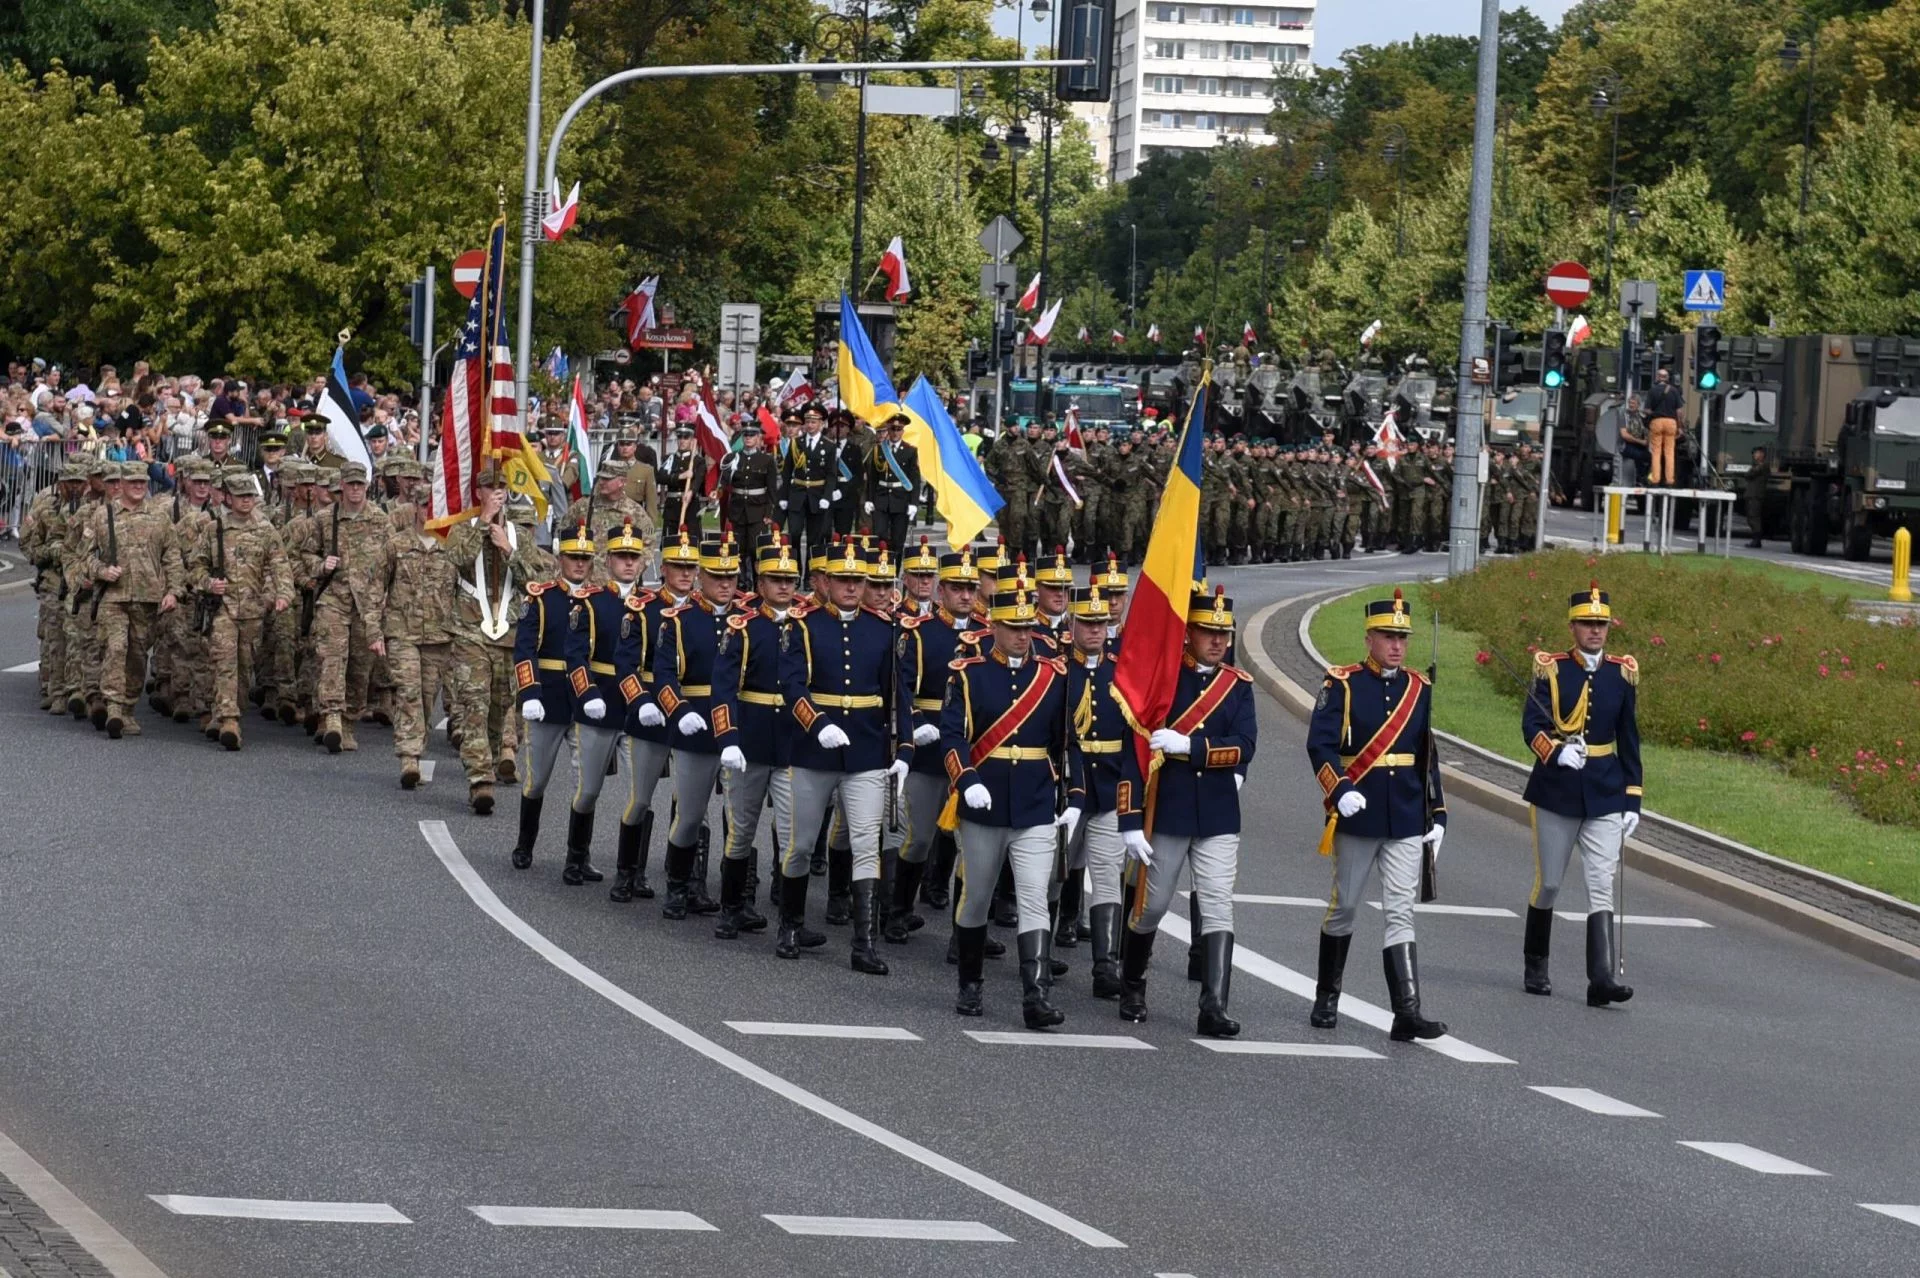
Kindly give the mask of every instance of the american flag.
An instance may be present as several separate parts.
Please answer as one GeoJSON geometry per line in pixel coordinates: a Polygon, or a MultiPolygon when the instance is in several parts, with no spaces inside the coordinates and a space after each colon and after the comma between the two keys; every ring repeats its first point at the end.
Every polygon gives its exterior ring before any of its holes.
{"type": "Polygon", "coordinates": [[[504,271],[505,217],[496,220],[489,234],[485,266],[456,339],[453,370],[443,408],[438,464],[434,472],[429,529],[441,530],[470,517],[477,508],[473,482],[489,451],[489,426],[496,435],[502,428],[517,434],[519,422],[512,363],[504,342],[504,312],[501,295],[504,271]]]}

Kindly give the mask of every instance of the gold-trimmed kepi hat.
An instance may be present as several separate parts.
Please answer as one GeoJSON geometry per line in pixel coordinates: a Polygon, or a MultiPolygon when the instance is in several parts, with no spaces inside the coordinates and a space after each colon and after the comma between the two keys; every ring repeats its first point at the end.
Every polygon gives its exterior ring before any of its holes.
{"type": "Polygon", "coordinates": [[[756,574],[762,576],[787,577],[797,579],[800,574],[800,566],[793,553],[791,543],[776,535],[760,549],[756,562],[756,574]]]}
{"type": "Polygon", "coordinates": [[[929,545],[928,538],[922,535],[916,550],[902,560],[901,567],[904,572],[913,573],[938,573],[941,567],[941,557],[935,553],[929,545]]]}
{"type": "Polygon", "coordinates": [[[679,530],[677,541],[668,543],[663,547],[661,558],[663,564],[686,566],[698,566],[701,558],[700,548],[694,543],[687,528],[683,525],[679,530]]]}
{"type": "Polygon", "coordinates": [[[557,550],[560,555],[590,558],[595,554],[596,547],[586,524],[583,522],[577,525],[571,536],[564,536],[559,542],[557,550]]]}
{"type": "Polygon", "coordinates": [[[1075,589],[1072,593],[1069,611],[1075,619],[1092,622],[1108,622],[1112,617],[1108,594],[1096,585],[1085,589],[1075,589]]]}
{"type": "Polygon", "coordinates": [[[870,583],[878,585],[891,585],[895,578],[895,566],[885,540],[878,542],[866,552],[867,579],[870,583]]]}
{"type": "Polygon", "coordinates": [[[953,582],[977,585],[982,575],[970,547],[939,556],[939,579],[943,582],[953,582]]]}
{"type": "Polygon", "coordinates": [[[1090,584],[1109,592],[1125,592],[1129,586],[1129,579],[1126,572],[1121,568],[1117,554],[1109,551],[1104,569],[1097,567],[1090,573],[1090,584]]]}
{"type": "Polygon", "coordinates": [[[1213,595],[1209,596],[1202,591],[1195,591],[1190,600],[1187,620],[1189,624],[1206,629],[1232,631],[1234,624],[1232,600],[1225,595],[1223,586],[1217,586],[1213,595]]]}
{"type": "Polygon", "coordinates": [[[1397,587],[1391,599],[1372,601],[1365,606],[1365,629],[1369,631],[1378,630],[1404,635],[1411,634],[1412,624],[1405,599],[1397,587]]]}
{"type": "Polygon", "coordinates": [[[853,538],[849,537],[843,543],[832,548],[827,557],[822,570],[830,577],[867,577],[867,565],[861,557],[859,546],[853,538]]]}
{"type": "Polygon", "coordinates": [[[1074,572],[1068,560],[1063,546],[1057,546],[1051,558],[1043,557],[1042,561],[1033,574],[1036,583],[1043,585],[1072,587],[1075,583],[1074,572]]]}
{"type": "Polygon", "coordinates": [[[728,575],[738,573],[741,559],[731,534],[704,539],[699,550],[699,568],[710,573],[728,575]]]}
{"type": "Polygon", "coordinates": [[[1610,596],[1599,587],[1597,581],[1591,581],[1588,590],[1574,593],[1570,598],[1568,621],[1611,621],[1610,596]]]}
{"type": "Polygon", "coordinates": [[[644,554],[646,549],[644,541],[634,530],[631,520],[626,520],[618,531],[610,530],[603,549],[609,554],[618,553],[644,554]]]}
{"type": "Polygon", "coordinates": [[[1037,608],[1032,593],[1027,589],[999,591],[993,595],[989,611],[989,620],[995,623],[1013,626],[1034,626],[1037,621],[1037,608]]]}
{"type": "Polygon", "coordinates": [[[977,565],[982,575],[997,574],[998,569],[1007,562],[1006,544],[1003,538],[990,545],[977,556],[977,565]]]}

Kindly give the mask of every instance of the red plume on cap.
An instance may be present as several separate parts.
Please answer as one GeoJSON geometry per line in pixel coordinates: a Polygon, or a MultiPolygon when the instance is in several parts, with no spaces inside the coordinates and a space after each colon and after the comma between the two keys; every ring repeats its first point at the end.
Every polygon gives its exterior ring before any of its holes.
{"type": "Polygon", "coordinates": [[[1599,590],[1597,579],[1590,579],[1590,590],[1599,590]]]}
{"type": "Polygon", "coordinates": [[[927,545],[929,538],[925,535],[921,535],[920,539],[920,543],[923,547],[927,545]]]}
{"type": "MultiPolygon", "coordinates": [[[[1224,596],[1224,585],[1217,585],[1215,587],[1215,593],[1216,599],[1220,598],[1224,596]]],[[[1398,593],[1396,590],[1396,596],[1398,593]]]]}

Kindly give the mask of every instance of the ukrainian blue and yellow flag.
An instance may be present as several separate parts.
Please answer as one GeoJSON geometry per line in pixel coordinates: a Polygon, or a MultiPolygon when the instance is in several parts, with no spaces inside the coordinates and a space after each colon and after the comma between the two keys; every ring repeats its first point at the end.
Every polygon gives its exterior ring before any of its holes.
{"type": "Polygon", "coordinates": [[[934,489],[936,510],[948,522],[948,544],[957,549],[971,543],[1005,503],[986,475],[976,455],[969,449],[931,384],[921,375],[913,384],[899,407],[909,418],[903,438],[916,449],[922,477],[934,489]]]}
{"type": "Polygon", "coordinates": [[[894,390],[884,366],[859,320],[856,309],[849,296],[843,292],[837,362],[840,404],[860,419],[876,427],[899,407],[899,397],[894,390]]]}

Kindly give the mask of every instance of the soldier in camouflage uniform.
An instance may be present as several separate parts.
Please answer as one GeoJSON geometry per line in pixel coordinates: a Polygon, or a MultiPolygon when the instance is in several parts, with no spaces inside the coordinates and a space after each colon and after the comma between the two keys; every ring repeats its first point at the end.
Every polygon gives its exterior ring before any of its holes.
{"type": "MultiPolygon", "coordinates": [[[[211,677],[206,658],[205,639],[194,631],[194,610],[183,606],[156,623],[151,681],[154,689],[149,701],[157,712],[183,724],[198,716],[200,729],[211,734],[210,701],[211,677]]],[[[177,486],[171,497],[150,499],[150,504],[166,508],[175,528],[176,538],[184,557],[197,542],[204,527],[210,524],[216,466],[205,458],[195,457],[176,465],[177,486]]]]}
{"type": "Polygon", "coordinates": [[[57,481],[36,495],[24,519],[18,547],[36,571],[37,620],[40,660],[41,708],[59,716],[67,713],[67,611],[71,590],[67,582],[62,553],[70,521],[78,514],[87,476],[79,458],[68,459],[57,472],[57,481]]]}
{"type": "Polygon", "coordinates": [[[1519,447],[1516,474],[1521,486],[1516,507],[1516,527],[1513,534],[1516,550],[1534,551],[1539,508],[1539,491],[1542,472],[1541,464],[1531,445],[1523,442],[1519,447]]]}
{"type": "Polygon", "coordinates": [[[1228,484],[1228,562],[1243,564],[1249,561],[1250,544],[1253,539],[1253,515],[1257,504],[1254,494],[1253,469],[1247,436],[1243,434],[1234,437],[1223,462],[1228,484]]]}
{"type": "Polygon", "coordinates": [[[146,503],[147,471],[145,462],[120,462],[117,499],[91,515],[84,537],[87,580],[101,583],[99,619],[101,638],[101,688],[105,730],[111,740],[140,733],[131,711],[145,681],[148,655],[157,618],[174,610],[185,583],[185,568],[168,510],[146,503]]]}
{"type": "Polygon", "coordinates": [[[353,728],[364,711],[372,657],[384,654],[385,644],[381,628],[385,601],[385,547],[392,528],[384,512],[368,500],[369,472],[360,462],[347,462],[338,469],[340,492],[338,504],[307,527],[303,542],[294,548],[313,593],[312,660],[316,665],[315,708],[320,717],[319,739],[331,753],[358,750],[353,728]]]}
{"type": "Polygon", "coordinates": [[[1200,529],[1206,562],[1212,566],[1226,562],[1228,541],[1231,529],[1231,500],[1228,490],[1230,482],[1224,442],[1218,435],[1207,435],[1203,444],[1200,504],[1200,529]]]}
{"type": "MultiPolygon", "coordinates": [[[[651,548],[656,546],[657,531],[653,516],[629,491],[629,474],[634,468],[610,459],[597,471],[591,496],[583,495],[569,505],[559,526],[564,529],[577,529],[583,524],[589,524],[589,539],[598,544],[606,539],[599,534],[604,529],[619,529],[630,521],[637,533],[651,548]],[[588,513],[589,505],[593,508],[590,525],[588,513]]],[[[596,555],[589,580],[600,581],[606,578],[605,551],[601,550],[596,555]]],[[[650,490],[654,478],[652,467],[645,467],[644,477],[650,490]]]]}
{"type": "Polygon", "coordinates": [[[239,722],[243,699],[254,682],[256,668],[264,658],[264,620],[271,615],[285,615],[295,597],[293,574],[280,533],[260,509],[257,477],[238,470],[225,477],[226,509],[213,512],[200,524],[186,558],[188,581],[216,602],[205,641],[211,670],[210,707],[217,739],[228,751],[238,751],[242,744],[239,722]]]}
{"type": "Polygon", "coordinates": [[[444,689],[451,693],[448,677],[452,650],[452,625],[457,586],[453,564],[440,537],[425,531],[432,491],[423,487],[414,503],[397,504],[396,514],[408,516],[409,525],[394,532],[385,547],[388,592],[383,627],[389,665],[394,679],[394,751],[400,762],[400,785],[408,791],[418,787],[421,775],[419,760],[425,749],[433,705],[444,689]]]}
{"type": "Polygon", "coordinates": [[[69,514],[58,555],[68,587],[68,601],[62,615],[66,651],[65,686],[66,708],[77,720],[97,715],[96,727],[105,728],[104,703],[99,700],[100,653],[90,607],[93,582],[87,573],[86,530],[94,513],[118,494],[118,465],[91,456],[79,464],[85,483],[79,505],[69,514]]]}
{"type": "Polygon", "coordinates": [[[1054,467],[1056,461],[1075,491],[1084,493],[1088,481],[1085,462],[1071,451],[1065,439],[1049,424],[1043,436],[1047,460],[1044,481],[1038,492],[1037,524],[1042,553],[1051,553],[1055,548],[1067,546],[1072,533],[1076,508],[1054,467]]]}

